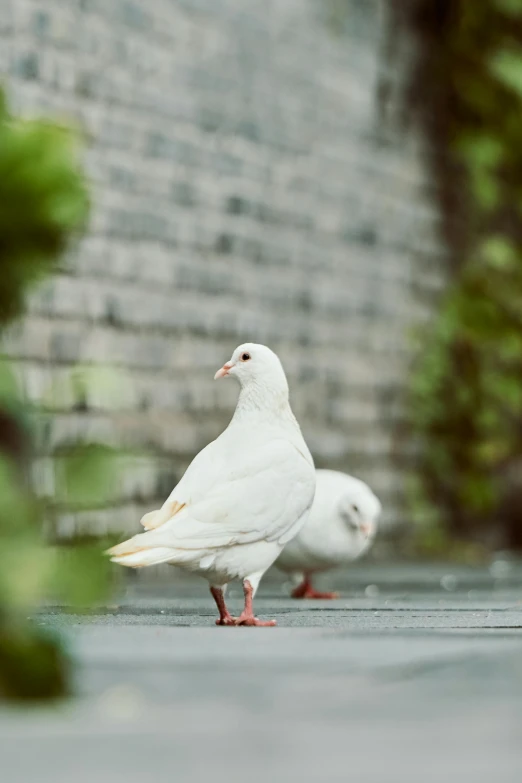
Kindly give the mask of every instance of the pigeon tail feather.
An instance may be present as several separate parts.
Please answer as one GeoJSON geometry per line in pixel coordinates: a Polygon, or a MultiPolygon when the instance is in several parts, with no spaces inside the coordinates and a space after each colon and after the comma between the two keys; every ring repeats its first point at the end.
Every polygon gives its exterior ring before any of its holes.
{"type": "Polygon", "coordinates": [[[209,555],[208,550],[201,547],[186,549],[175,546],[167,546],[153,543],[156,534],[152,532],[137,535],[111,548],[105,553],[110,556],[111,561],[121,565],[135,568],[156,565],[167,562],[179,565],[185,564],[189,565],[200,562],[202,558],[209,555]]]}
{"type": "Polygon", "coordinates": [[[150,566],[172,561],[176,556],[176,551],[166,547],[158,547],[150,549],[144,549],[126,554],[116,555],[111,555],[111,561],[120,565],[135,568],[150,566]]]}
{"type": "Polygon", "coordinates": [[[148,530],[156,529],[167,522],[184,508],[185,508],[186,504],[175,501],[165,503],[161,509],[149,512],[142,517],[141,523],[144,528],[148,530]]]}

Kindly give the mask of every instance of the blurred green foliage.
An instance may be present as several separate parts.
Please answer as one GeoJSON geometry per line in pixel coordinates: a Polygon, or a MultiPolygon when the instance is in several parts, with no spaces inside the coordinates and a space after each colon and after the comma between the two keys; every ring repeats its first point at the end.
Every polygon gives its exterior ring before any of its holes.
{"type": "MultiPolygon", "coordinates": [[[[414,372],[411,416],[420,451],[410,495],[416,515],[421,521],[421,540],[427,550],[434,552],[446,549],[449,535],[518,547],[522,546],[522,485],[515,479],[522,454],[522,145],[520,139],[522,108],[522,0],[417,0],[406,7],[409,18],[421,40],[410,96],[412,106],[418,109],[432,141],[447,234],[453,251],[454,277],[435,324],[421,335],[419,360],[414,372]]],[[[405,14],[405,4],[396,2],[398,13],[405,14]]]]}
{"type": "Polygon", "coordinates": [[[0,323],[4,323],[21,313],[28,287],[57,269],[60,257],[73,233],[82,227],[88,215],[88,200],[86,184],[75,162],[75,137],[68,129],[47,123],[14,119],[8,113],[5,101],[0,92],[0,266],[2,273],[0,292],[0,323]]]}
{"type": "MultiPolygon", "coordinates": [[[[0,593],[0,697],[19,699],[42,699],[60,696],[69,690],[70,663],[61,642],[26,618],[46,598],[84,606],[103,597],[108,584],[108,564],[101,556],[102,546],[51,546],[43,538],[44,521],[52,525],[53,518],[65,508],[75,510],[96,506],[105,499],[115,480],[115,461],[109,449],[91,444],[73,447],[53,461],[54,489],[51,497],[37,497],[31,485],[32,412],[24,401],[14,373],[6,361],[0,365],[0,593]]],[[[57,270],[61,255],[74,235],[84,226],[88,213],[87,184],[76,162],[74,138],[70,132],[46,122],[17,120],[9,116],[0,92],[0,330],[21,313],[28,293],[33,284],[57,270]]]]}

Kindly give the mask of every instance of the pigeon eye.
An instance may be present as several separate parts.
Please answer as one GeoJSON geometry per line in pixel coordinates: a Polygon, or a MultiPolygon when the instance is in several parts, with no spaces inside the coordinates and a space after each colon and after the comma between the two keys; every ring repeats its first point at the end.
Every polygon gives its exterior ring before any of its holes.
{"type": "Polygon", "coordinates": [[[250,354],[245,352],[241,356],[241,361],[245,362],[251,359],[251,358],[250,354]]]}
{"type": "Polygon", "coordinates": [[[352,507],[352,508],[355,513],[359,513],[359,509],[358,506],[353,504],[352,507]]]}

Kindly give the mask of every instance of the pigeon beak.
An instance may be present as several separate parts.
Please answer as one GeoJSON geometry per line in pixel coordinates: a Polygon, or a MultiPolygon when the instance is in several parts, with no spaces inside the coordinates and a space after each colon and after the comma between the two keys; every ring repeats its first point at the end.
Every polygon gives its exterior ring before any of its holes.
{"type": "Polygon", "coordinates": [[[229,373],[230,369],[234,366],[232,362],[228,362],[224,364],[222,368],[217,371],[214,377],[214,380],[217,380],[221,378],[226,377],[229,373]]]}
{"type": "Polygon", "coordinates": [[[366,538],[369,538],[372,532],[372,525],[369,523],[362,523],[360,527],[361,531],[362,531],[366,538]]]}

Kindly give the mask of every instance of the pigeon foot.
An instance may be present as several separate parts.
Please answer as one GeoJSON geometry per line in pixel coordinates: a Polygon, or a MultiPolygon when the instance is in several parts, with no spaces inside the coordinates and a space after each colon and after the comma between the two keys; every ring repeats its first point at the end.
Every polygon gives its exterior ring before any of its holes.
{"type": "Polygon", "coordinates": [[[227,616],[221,617],[215,620],[215,624],[218,626],[235,626],[236,624],[236,619],[230,615],[228,614],[227,616]]]}
{"type": "Polygon", "coordinates": [[[314,589],[311,583],[310,577],[306,576],[302,583],[291,592],[291,597],[295,599],[330,600],[338,599],[340,597],[338,592],[321,592],[314,589]]]}
{"type": "Polygon", "coordinates": [[[224,590],[220,587],[211,586],[210,591],[215,601],[219,611],[220,617],[214,622],[219,626],[235,626],[235,619],[230,614],[226,606],[224,598],[224,590]]]}
{"type": "Polygon", "coordinates": [[[236,618],[234,622],[236,626],[250,627],[273,627],[277,625],[277,621],[273,620],[264,621],[259,619],[252,615],[248,615],[244,613],[241,614],[240,617],[236,618]]]}

